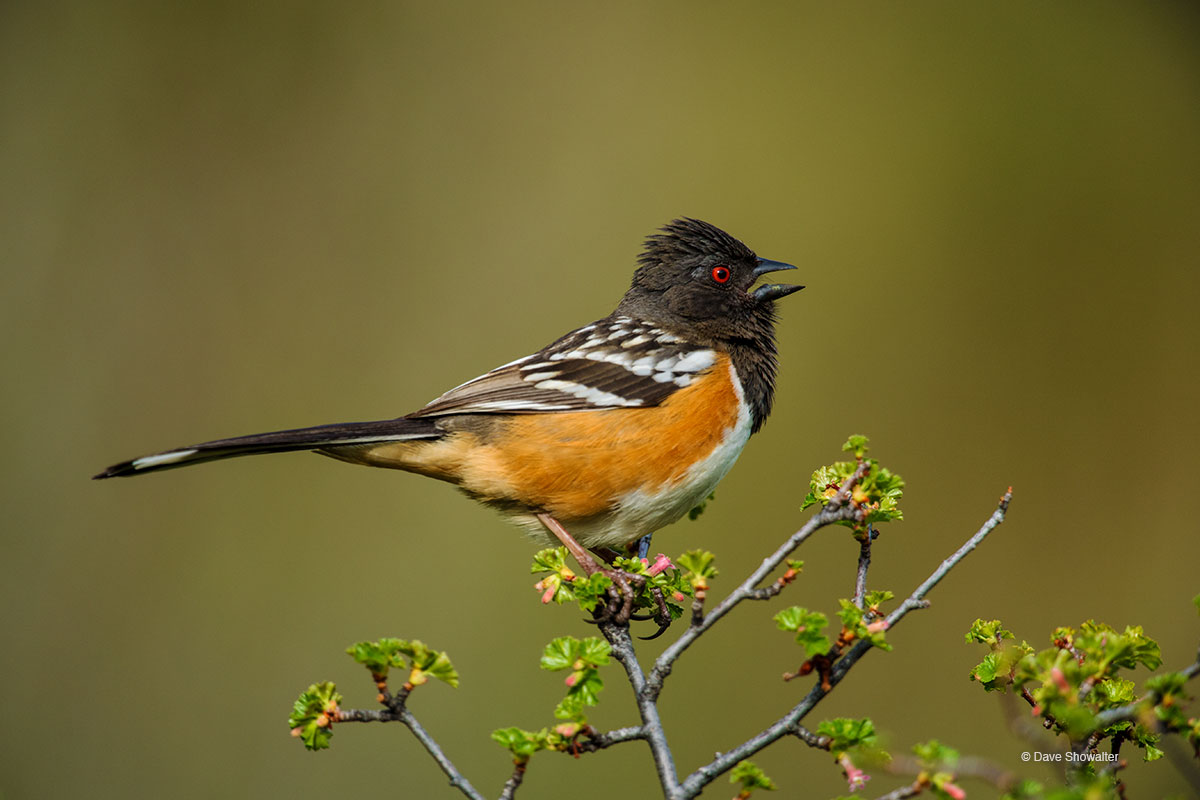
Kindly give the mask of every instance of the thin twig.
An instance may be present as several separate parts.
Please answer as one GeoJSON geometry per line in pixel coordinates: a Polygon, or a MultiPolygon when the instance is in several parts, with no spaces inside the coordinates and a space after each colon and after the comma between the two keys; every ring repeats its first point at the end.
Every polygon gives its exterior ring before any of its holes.
{"type": "Polygon", "coordinates": [[[815,734],[804,726],[797,723],[792,728],[790,732],[806,744],[813,748],[825,750],[830,750],[832,743],[832,737],[815,734]]]}
{"type": "MultiPolygon", "coordinates": [[[[680,785],[683,798],[695,797],[708,783],[734,766],[740,761],[751,756],[791,731],[840,681],[854,665],[872,646],[868,640],[860,640],[841,658],[835,663],[828,677],[828,689],[818,681],[806,696],[785,716],[742,744],[727,752],[720,754],[685,778],[680,785]]],[[[946,574],[982,542],[1004,519],[1012,494],[1011,487],[1002,498],[996,510],[976,533],[961,547],[941,564],[926,580],[887,617],[889,630],[911,611],[929,606],[924,596],[944,578],[946,574]]]]}
{"type": "Polygon", "coordinates": [[[1020,695],[1030,706],[1033,710],[1035,716],[1041,719],[1042,727],[1048,730],[1052,729],[1056,725],[1056,720],[1053,715],[1041,708],[1027,687],[1021,687],[1020,695]]]}
{"type": "Polygon", "coordinates": [[[498,800],[512,800],[517,789],[522,783],[528,764],[527,759],[515,761],[513,773],[506,782],[500,795],[498,800]]]}
{"type": "Polygon", "coordinates": [[[406,725],[434,759],[450,780],[450,784],[472,800],[484,800],[482,795],[476,790],[447,757],[438,744],[421,725],[408,709],[405,707],[400,710],[399,720],[406,725]]]}
{"type": "Polygon", "coordinates": [[[337,721],[375,722],[385,722],[398,721],[405,725],[425,748],[450,780],[450,785],[472,800],[484,800],[484,796],[477,791],[448,758],[440,746],[403,704],[396,704],[389,708],[373,711],[353,709],[339,711],[337,721]]]}
{"type": "Polygon", "coordinates": [[[924,782],[917,781],[910,785],[900,787],[879,797],[875,800],[904,800],[919,795],[924,789],[926,785],[924,782]]]}
{"type": "Polygon", "coordinates": [[[869,525],[860,544],[860,552],[858,562],[853,600],[855,606],[862,610],[864,606],[864,600],[866,589],[867,574],[871,560],[871,546],[874,539],[877,535],[873,526],[869,525]]]}
{"type": "Polygon", "coordinates": [[[662,688],[663,682],[670,673],[674,662],[695,640],[741,602],[754,596],[757,591],[756,587],[801,544],[818,529],[842,520],[854,519],[862,513],[850,500],[852,489],[862,478],[870,465],[864,460],[838,491],[837,495],[771,555],[739,586],[730,593],[698,623],[694,622],[678,639],[665,649],[656,661],[646,680],[651,700],[656,699],[662,688]]]}
{"type": "Polygon", "coordinates": [[[579,740],[574,750],[575,753],[595,752],[624,742],[638,740],[646,738],[643,726],[631,726],[601,733],[593,732],[579,740]]]}

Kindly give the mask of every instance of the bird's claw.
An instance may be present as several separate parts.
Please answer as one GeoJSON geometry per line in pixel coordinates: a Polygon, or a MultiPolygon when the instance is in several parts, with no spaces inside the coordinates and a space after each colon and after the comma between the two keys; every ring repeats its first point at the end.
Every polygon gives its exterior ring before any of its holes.
{"type": "Polygon", "coordinates": [[[651,589],[651,594],[654,598],[657,606],[655,615],[645,615],[644,619],[654,619],[657,623],[658,629],[653,635],[638,638],[642,640],[650,641],[656,639],[665,633],[669,628],[672,622],[671,616],[662,592],[659,588],[655,587],[651,589]]]}

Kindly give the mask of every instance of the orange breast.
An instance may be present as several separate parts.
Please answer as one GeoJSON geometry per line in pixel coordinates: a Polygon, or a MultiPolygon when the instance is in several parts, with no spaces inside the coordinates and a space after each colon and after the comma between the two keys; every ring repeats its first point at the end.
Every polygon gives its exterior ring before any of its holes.
{"type": "Polygon", "coordinates": [[[514,501],[529,508],[546,511],[565,523],[610,510],[617,499],[643,486],[651,491],[681,481],[691,465],[711,453],[737,421],[740,400],[732,385],[728,356],[721,354],[712,369],[656,407],[513,416],[489,442],[474,442],[459,453],[457,481],[464,489],[483,500],[514,501]]]}

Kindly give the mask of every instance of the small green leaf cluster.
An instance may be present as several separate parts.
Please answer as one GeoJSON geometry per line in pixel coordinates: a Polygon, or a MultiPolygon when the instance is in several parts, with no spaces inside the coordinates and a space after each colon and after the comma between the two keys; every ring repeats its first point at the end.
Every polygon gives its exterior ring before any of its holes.
{"type": "Polygon", "coordinates": [[[529,731],[514,727],[499,729],[492,732],[491,738],[512,753],[515,762],[523,764],[535,753],[542,750],[564,752],[570,749],[581,729],[574,726],[570,723],[563,723],[551,729],[543,728],[538,731],[529,731]]]}
{"type": "Polygon", "coordinates": [[[851,750],[876,750],[878,736],[871,719],[836,718],[820,722],[816,731],[819,736],[828,737],[830,741],[829,748],[835,758],[851,750]]]}
{"type": "Polygon", "coordinates": [[[869,640],[872,645],[885,651],[892,651],[892,646],[885,641],[886,622],[876,619],[878,612],[871,612],[872,607],[878,608],[880,603],[893,597],[891,591],[871,592],[865,599],[865,608],[860,609],[851,601],[843,599],[839,600],[840,609],[838,615],[843,624],[842,639],[847,642],[863,639],[869,640]],[[875,603],[871,602],[874,597],[875,603]]]}
{"type": "Polygon", "coordinates": [[[1004,640],[1014,638],[1013,632],[1003,628],[1000,620],[985,621],[981,619],[977,619],[965,636],[967,642],[986,644],[993,647],[998,645],[1004,640]]]}
{"type": "MultiPolygon", "coordinates": [[[[367,667],[380,692],[378,699],[386,705],[389,701],[386,682],[390,669],[408,669],[409,674],[404,688],[409,691],[433,678],[441,680],[454,687],[458,685],[459,677],[448,656],[443,652],[433,650],[418,640],[411,641],[394,638],[384,638],[374,642],[364,641],[350,646],[346,651],[357,662],[367,667]]],[[[332,725],[338,718],[342,696],[338,694],[334,682],[325,682],[312,685],[299,696],[289,717],[289,725],[293,735],[301,739],[308,750],[328,749],[332,736],[332,725]]]]}
{"type": "Polygon", "coordinates": [[[880,605],[894,597],[892,592],[884,590],[868,592],[864,598],[864,607],[860,608],[848,599],[840,599],[838,616],[842,623],[842,629],[835,644],[824,632],[829,620],[825,614],[794,606],[782,610],[773,618],[778,629],[796,632],[796,643],[804,647],[808,658],[828,655],[836,648],[840,648],[863,638],[882,650],[889,651],[893,648],[886,640],[887,623],[881,618],[880,605]]]}
{"type": "Polygon", "coordinates": [[[541,668],[548,671],[572,670],[564,681],[568,688],[567,694],[555,709],[554,714],[557,718],[575,722],[581,725],[587,724],[584,709],[598,704],[598,693],[603,687],[603,682],[598,673],[598,668],[610,662],[611,645],[599,637],[588,637],[582,640],[569,636],[555,638],[546,646],[540,662],[541,668]]]}
{"type": "Polygon", "coordinates": [[[709,585],[709,580],[718,576],[719,572],[714,566],[715,556],[712,552],[701,550],[692,550],[684,553],[676,559],[676,563],[686,576],[689,584],[694,590],[707,589],[709,585]]]}
{"type": "Polygon", "coordinates": [[[436,678],[454,687],[458,687],[459,677],[446,652],[433,650],[419,640],[406,640],[395,638],[383,638],[375,642],[364,641],[353,644],[346,651],[357,662],[367,667],[377,683],[386,681],[389,669],[409,669],[406,685],[410,688],[424,684],[431,678],[436,678]]]}
{"type": "MultiPolygon", "coordinates": [[[[1161,736],[1140,722],[1127,718],[1102,727],[1097,715],[1108,710],[1126,707],[1140,700],[1135,684],[1120,673],[1141,666],[1152,670],[1162,666],[1159,644],[1145,635],[1140,626],[1128,626],[1121,632],[1105,624],[1089,620],[1076,629],[1061,627],[1054,631],[1052,647],[1036,652],[1028,643],[1004,644],[1013,635],[996,620],[985,622],[978,619],[966,637],[968,642],[987,643],[991,652],[971,671],[971,679],[979,681],[988,691],[1013,689],[1028,694],[1036,712],[1051,724],[1052,729],[1076,742],[1086,742],[1093,753],[1104,740],[1129,741],[1145,751],[1145,760],[1152,761],[1163,756],[1157,745],[1161,736]]],[[[1184,712],[1186,675],[1171,673],[1148,679],[1143,698],[1147,711],[1152,708],[1162,730],[1182,732],[1192,743],[1200,742],[1200,721],[1188,718],[1184,712]]],[[[1085,769],[1090,774],[1094,773],[1090,761],[1085,769]]]]}
{"type": "Polygon", "coordinates": [[[1181,732],[1197,757],[1200,758],[1200,717],[1188,717],[1184,707],[1190,698],[1185,692],[1187,677],[1182,673],[1175,672],[1153,677],[1146,682],[1146,689],[1155,702],[1154,713],[1161,727],[1166,730],[1181,732]]]}
{"type": "Polygon", "coordinates": [[[567,551],[565,547],[543,549],[535,554],[531,567],[531,574],[549,573],[535,584],[535,588],[543,593],[542,602],[547,603],[553,600],[560,605],[566,602],[572,602],[577,598],[572,588],[577,580],[576,574],[566,564],[567,551]]]}
{"type": "Polygon", "coordinates": [[[610,663],[611,646],[600,637],[588,637],[582,640],[566,636],[554,639],[545,647],[540,663],[541,668],[548,671],[571,670],[564,682],[568,688],[566,696],[554,709],[554,716],[563,721],[552,728],[530,731],[515,727],[500,729],[492,732],[492,739],[509,750],[518,763],[523,763],[538,750],[566,751],[571,748],[580,734],[589,730],[584,709],[597,705],[599,692],[604,688],[597,669],[610,663]]]}
{"type": "Polygon", "coordinates": [[[980,682],[986,691],[1005,691],[1011,682],[1014,669],[1020,660],[1033,652],[1033,648],[1025,642],[1005,644],[1005,640],[1014,639],[1012,632],[1003,628],[999,620],[984,621],[978,618],[964,637],[968,643],[979,643],[988,645],[990,651],[972,671],[970,675],[971,680],[980,682]]]}
{"type": "Polygon", "coordinates": [[[730,784],[740,784],[741,790],[735,800],[747,800],[755,789],[761,789],[772,791],[777,788],[772,780],[765,773],[762,769],[749,760],[741,760],[730,772],[730,784]]]}
{"type": "Polygon", "coordinates": [[[336,718],[342,698],[332,681],[311,685],[296,700],[288,722],[292,735],[301,739],[306,749],[317,750],[329,748],[332,735],[332,724],[336,718]]]}
{"type": "Polygon", "coordinates": [[[844,520],[839,523],[861,532],[869,525],[904,519],[898,504],[903,495],[904,481],[900,476],[881,466],[876,459],[867,458],[867,437],[853,434],[841,449],[854,453],[855,461],[840,461],[819,468],[812,473],[809,490],[801,506],[802,511],[818,503],[824,506],[835,497],[842,486],[855,473],[861,461],[866,460],[868,468],[854,489],[852,500],[866,512],[861,521],[844,520]]]}
{"type": "Polygon", "coordinates": [[[823,632],[828,624],[828,617],[822,613],[813,611],[797,606],[792,606],[777,613],[773,619],[780,630],[792,631],[796,633],[796,643],[804,648],[808,659],[827,654],[832,646],[832,642],[823,632]]]}

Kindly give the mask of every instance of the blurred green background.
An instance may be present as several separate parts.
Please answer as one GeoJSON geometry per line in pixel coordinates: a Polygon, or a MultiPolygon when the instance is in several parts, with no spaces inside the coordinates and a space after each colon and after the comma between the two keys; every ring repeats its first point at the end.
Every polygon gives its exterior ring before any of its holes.
{"type": "MultiPolygon", "coordinates": [[[[642,4],[8,2],[0,7],[0,239],[3,243],[3,641],[6,724],[0,727],[0,793],[4,798],[171,796],[456,796],[402,727],[341,727],[333,751],[311,756],[286,734],[286,712],[311,680],[337,679],[350,706],[371,707],[374,690],[341,650],[353,640],[389,635],[420,638],[453,654],[464,685],[421,689],[411,706],[475,784],[494,797],[510,769],[490,730],[547,725],[562,679],[536,669],[541,647],[554,635],[591,633],[574,610],[539,607],[522,535],[441,483],[299,455],[237,461],[128,481],[88,481],[110,462],[198,440],[315,423],[399,416],[456,384],[609,312],[626,287],[641,238],[678,214],[716,222],[765,256],[797,263],[806,291],[782,303],[777,409],[701,519],[660,532],[656,550],[715,549],[726,590],[797,526],[807,476],[854,431],[871,435],[875,454],[907,478],[906,522],[888,528],[876,547],[871,585],[906,594],[987,517],[1008,484],[1017,492],[1008,523],[891,636],[897,651],[869,655],[813,718],[870,715],[898,752],[932,736],[1042,780],[1053,773],[1018,760],[1032,745],[1008,733],[1000,705],[965,678],[980,653],[961,638],[975,616],[996,617],[1040,647],[1057,624],[1144,624],[1175,668],[1192,660],[1200,629],[1190,598],[1200,590],[1194,457],[1200,444],[1197,298],[1200,229],[1200,15],[1191,3],[642,4]]],[[[682,773],[778,718],[808,687],[777,680],[801,658],[769,616],[791,602],[831,612],[852,589],[856,545],[832,530],[801,551],[808,570],[779,602],[740,610],[676,668],[661,704],[682,773]]],[[[656,796],[648,753],[636,743],[581,759],[536,758],[521,797],[656,796]]],[[[846,787],[830,758],[791,740],[756,758],[790,796],[834,796],[846,787]]],[[[1175,766],[1132,767],[1137,797],[1194,791],[1175,766]]],[[[597,725],[631,725],[636,716],[614,666],[597,725]]],[[[867,793],[881,794],[900,780],[878,775],[867,793]]]]}

